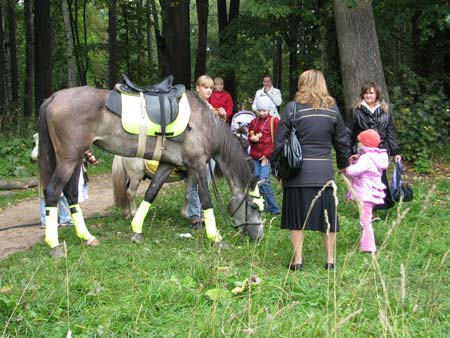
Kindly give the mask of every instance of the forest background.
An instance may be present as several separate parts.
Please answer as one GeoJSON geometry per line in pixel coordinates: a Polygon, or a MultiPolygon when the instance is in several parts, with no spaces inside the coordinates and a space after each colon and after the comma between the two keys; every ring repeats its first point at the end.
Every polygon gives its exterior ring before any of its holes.
{"type": "MultiPolygon", "coordinates": [[[[39,104],[58,89],[86,85],[110,89],[125,73],[137,84],[154,83],[172,73],[176,81],[191,89],[197,77],[204,73],[225,78],[225,88],[234,97],[236,110],[261,87],[261,74],[272,73],[274,86],[282,90],[284,106],[295,94],[299,73],[314,68],[324,71],[329,88],[345,115],[355,100],[362,82],[373,80],[382,85],[392,106],[404,157],[412,162],[417,172],[431,172],[436,159],[448,158],[448,138],[450,115],[450,4],[443,0],[422,1],[400,0],[373,1],[359,0],[271,0],[190,0],[85,1],[71,0],[0,0],[0,124],[3,143],[19,138],[28,138],[35,130],[39,104]]],[[[21,147],[2,147],[4,153],[21,147]]]]}

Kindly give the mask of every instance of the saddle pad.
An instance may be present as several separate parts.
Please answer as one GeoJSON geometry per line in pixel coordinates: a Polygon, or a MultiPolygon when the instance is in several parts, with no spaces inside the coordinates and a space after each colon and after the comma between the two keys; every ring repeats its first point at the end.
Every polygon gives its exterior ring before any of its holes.
{"type": "MultiPolygon", "coordinates": [[[[146,130],[146,136],[157,136],[161,134],[161,125],[157,124],[150,120],[146,113],[146,101],[139,96],[121,93],[122,119],[122,125],[125,131],[132,134],[138,135],[142,124],[143,123],[146,130]]],[[[165,134],[166,132],[166,137],[170,138],[178,136],[184,132],[188,124],[190,116],[190,107],[185,93],[183,93],[178,103],[178,113],[176,119],[166,125],[165,134]]]]}
{"type": "MultiPolygon", "coordinates": [[[[186,177],[186,172],[184,167],[177,167],[172,170],[172,171],[170,175],[165,182],[170,183],[180,181],[186,177]]],[[[152,179],[153,179],[159,165],[159,161],[150,160],[146,160],[144,161],[146,174],[152,179]]]]}

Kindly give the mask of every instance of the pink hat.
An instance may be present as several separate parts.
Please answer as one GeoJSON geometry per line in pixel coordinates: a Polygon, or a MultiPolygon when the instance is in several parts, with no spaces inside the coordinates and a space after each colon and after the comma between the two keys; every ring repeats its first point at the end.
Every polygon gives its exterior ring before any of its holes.
{"type": "Polygon", "coordinates": [[[365,146],[367,147],[376,148],[379,146],[380,142],[380,137],[378,133],[373,129],[367,129],[359,134],[357,137],[360,142],[365,146]]]}

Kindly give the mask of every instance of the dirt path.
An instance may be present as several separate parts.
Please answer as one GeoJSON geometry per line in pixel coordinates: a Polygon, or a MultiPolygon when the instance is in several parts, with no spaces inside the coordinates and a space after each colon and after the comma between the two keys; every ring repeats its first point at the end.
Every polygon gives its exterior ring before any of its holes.
{"type": "MultiPolygon", "coordinates": [[[[15,252],[27,249],[37,242],[41,240],[43,241],[44,231],[40,226],[39,198],[34,198],[21,201],[16,205],[8,207],[0,211],[0,227],[22,224],[28,224],[35,223],[38,225],[11,229],[10,230],[0,231],[0,260],[15,252]]],[[[112,178],[110,174],[89,177],[89,199],[81,204],[84,216],[87,218],[100,214],[105,214],[110,212],[113,202],[112,178]]],[[[138,192],[142,193],[149,184],[141,184],[138,192]]]]}

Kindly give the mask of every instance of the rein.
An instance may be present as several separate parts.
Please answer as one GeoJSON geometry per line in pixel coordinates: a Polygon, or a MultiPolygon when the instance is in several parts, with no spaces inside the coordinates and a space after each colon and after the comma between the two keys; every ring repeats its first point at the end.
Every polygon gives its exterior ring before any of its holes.
{"type": "Polygon", "coordinates": [[[220,197],[216,182],[215,176],[210,166],[208,166],[210,171],[214,195],[218,204],[220,210],[224,219],[228,226],[233,227],[231,228],[239,229],[243,227],[242,231],[245,233],[249,225],[255,225],[248,222],[248,199],[250,187],[250,184],[247,185],[245,193],[243,197],[233,212],[232,211],[230,217],[233,217],[242,205],[245,202],[245,218],[243,223],[239,224],[235,224],[229,221],[229,217],[227,215],[222,201],[220,197]]]}

